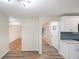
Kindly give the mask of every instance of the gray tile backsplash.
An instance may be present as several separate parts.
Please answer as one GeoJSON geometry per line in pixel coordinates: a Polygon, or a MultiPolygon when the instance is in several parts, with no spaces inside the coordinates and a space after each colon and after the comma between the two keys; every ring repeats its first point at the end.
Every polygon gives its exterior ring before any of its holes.
{"type": "Polygon", "coordinates": [[[79,32],[61,32],[61,39],[66,40],[70,40],[75,39],[73,40],[78,39],[79,39],[79,32]]]}

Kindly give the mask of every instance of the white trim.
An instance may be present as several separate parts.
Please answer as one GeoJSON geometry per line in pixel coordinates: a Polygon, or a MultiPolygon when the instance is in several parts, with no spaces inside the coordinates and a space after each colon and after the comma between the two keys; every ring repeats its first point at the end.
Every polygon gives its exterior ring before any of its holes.
{"type": "Polygon", "coordinates": [[[42,51],[37,52],[40,54],[42,54],[42,51]]]}
{"type": "Polygon", "coordinates": [[[65,57],[63,53],[59,51],[59,55],[60,54],[64,57],[65,57]]]}
{"type": "Polygon", "coordinates": [[[41,22],[41,19],[39,17],[39,54],[42,54],[42,26],[40,22],[41,22]]]}
{"type": "Polygon", "coordinates": [[[22,51],[40,51],[37,49],[22,49],[22,51]]]}
{"type": "Polygon", "coordinates": [[[24,49],[21,51],[36,51],[40,54],[42,54],[42,52],[41,52],[37,49],[32,50],[34,49],[27,49],[29,50],[24,49]]]}
{"type": "Polygon", "coordinates": [[[6,55],[9,51],[9,48],[8,50],[4,52],[4,53],[0,55],[0,59],[6,55]]]}

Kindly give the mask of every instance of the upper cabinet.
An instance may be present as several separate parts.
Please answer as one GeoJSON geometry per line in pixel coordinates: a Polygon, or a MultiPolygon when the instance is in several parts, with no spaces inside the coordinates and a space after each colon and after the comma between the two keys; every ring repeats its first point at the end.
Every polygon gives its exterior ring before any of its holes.
{"type": "Polygon", "coordinates": [[[78,28],[79,20],[79,16],[64,16],[60,18],[60,31],[63,32],[78,32],[78,28]]]}

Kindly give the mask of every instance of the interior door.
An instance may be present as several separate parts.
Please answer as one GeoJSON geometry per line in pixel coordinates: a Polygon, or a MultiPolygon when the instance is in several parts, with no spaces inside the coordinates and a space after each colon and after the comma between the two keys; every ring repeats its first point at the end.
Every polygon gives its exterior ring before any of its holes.
{"type": "Polygon", "coordinates": [[[51,25],[51,40],[52,46],[56,48],[57,49],[58,49],[59,43],[59,22],[52,22],[51,25]]]}

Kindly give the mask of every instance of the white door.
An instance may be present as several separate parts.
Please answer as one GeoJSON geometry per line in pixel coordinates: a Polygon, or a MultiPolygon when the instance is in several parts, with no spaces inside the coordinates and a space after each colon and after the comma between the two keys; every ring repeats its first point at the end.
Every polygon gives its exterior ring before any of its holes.
{"type": "Polygon", "coordinates": [[[52,22],[51,25],[51,42],[52,46],[56,48],[57,50],[59,47],[59,22],[52,22]]]}

